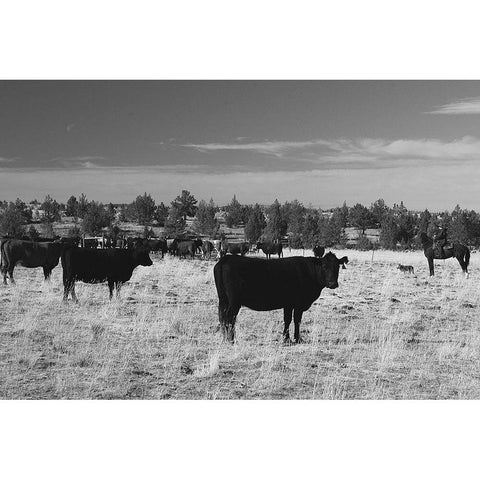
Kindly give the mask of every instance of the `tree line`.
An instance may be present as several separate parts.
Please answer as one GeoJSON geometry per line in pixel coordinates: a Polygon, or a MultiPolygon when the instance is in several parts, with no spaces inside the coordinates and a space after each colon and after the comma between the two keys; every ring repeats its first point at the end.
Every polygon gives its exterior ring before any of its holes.
{"type": "Polygon", "coordinates": [[[72,196],[64,203],[59,203],[48,194],[42,203],[35,200],[27,204],[18,198],[15,202],[0,201],[0,234],[15,237],[28,236],[33,239],[38,238],[39,234],[34,224],[33,214],[35,210],[42,213],[37,221],[43,224],[42,230],[46,236],[53,236],[53,223],[61,221],[62,217],[71,217],[76,225],[70,230],[69,235],[100,235],[104,232],[116,238],[121,232],[120,224],[131,223],[144,226],[144,236],[153,236],[152,226],[163,227],[164,235],[175,236],[185,234],[187,227],[187,218],[193,218],[189,232],[218,239],[225,235],[225,227],[243,231],[246,240],[252,242],[260,240],[286,240],[292,248],[310,248],[316,244],[328,247],[338,246],[342,247],[351,246],[365,250],[375,248],[395,249],[419,248],[417,232],[425,232],[431,236],[440,225],[447,228],[450,240],[476,247],[480,246],[480,214],[473,210],[463,209],[457,205],[451,212],[409,211],[402,202],[389,207],[382,198],[367,206],[358,203],[350,207],[344,202],[342,206],[326,210],[304,205],[297,200],[281,203],[276,199],[271,205],[241,204],[234,195],[230,203],[223,206],[216,205],[212,199],[198,201],[188,190],[183,190],[168,206],[161,202],[157,204],[150,194],[144,193],[128,204],[106,204],[88,199],[84,193],[78,197],[72,196]],[[345,233],[348,228],[355,229],[356,233],[354,240],[345,233]],[[368,229],[375,229],[377,241],[373,242],[368,229]]]}

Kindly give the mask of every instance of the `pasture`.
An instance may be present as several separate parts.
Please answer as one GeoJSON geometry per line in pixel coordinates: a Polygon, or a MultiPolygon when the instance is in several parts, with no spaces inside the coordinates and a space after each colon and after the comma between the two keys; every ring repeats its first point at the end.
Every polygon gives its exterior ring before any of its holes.
{"type": "MultiPolygon", "coordinates": [[[[325,290],[303,318],[301,329],[306,344],[287,346],[282,343],[283,311],[257,312],[242,308],[238,316],[236,330],[237,343],[233,346],[223,343],[218,329],[217,296],[213,278],[214,261],[180,260],[167,255],[164,260],[152,255],[153,267],[137,267],[130,282],[123,286],[120,299],[108,301],[108,286],[77,283],[78,304],[62,302],[62,266],[53,269],[51,283],[44,283],[42,269],[15,268],[16,285],[0,286],[0,397],[4,399],[418,399],[480,398],[480,311],[479,262],[476,253],[471,256],[469,280],[465,279],[456,260],[436,261],[436,276],[429,279],[427,262],[422,252],[407,253],[376,251],[371,263],[372,252],[333,250],[338,256],[348,255],[350,262],[339,274],[339,289],[325,290]],[[405,274],[396,269],[398,263],[415,266],[415,275],[405,274]]],[[[285,256],[303,253],[286,249],[285,256]]]]}

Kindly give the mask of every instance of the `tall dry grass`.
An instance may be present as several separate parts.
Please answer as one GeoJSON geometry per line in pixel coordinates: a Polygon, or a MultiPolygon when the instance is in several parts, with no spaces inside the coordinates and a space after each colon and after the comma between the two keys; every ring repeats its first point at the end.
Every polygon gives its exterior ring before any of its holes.
{"type": "MultiPolygon", "coordinates": [[[[61,267],[54,269],[51,283],[44,283],[41,269],[15,269],[17,285],[0,286],[0,397],[5,398],[186,398],[206,399],[225,398],[359,399],[480,398],[480,353],[478,259],[472,254],[470,279],[465,280],[456,260],[437,261],[436,277],[429,279],[427,261],[421,252],[409,253],[378,251],[372,252],[334,251],[339,256],[348,255],[350,260],[346,270],[340,270],[339,288],[333,291],[326,289],[304,317],[301,329],[307,343],[285,347],[282,342],[282,311],[255,312],[242,308],[237,319],[237,343],[233,346],[222,343],[218,330],[217,299],[213,278],[213,262],[155,258],[153,267],[138,267],[129,283],[122,288],[120,298],[109,302],[107,285],[76,284],[79,304],[62,302],[61,267]],[[414,265],[415,275],[404,274],[395,269],[398,263],[414,265]]],[[[304,254],[300,251],[288,252],[284,255],[304,254]]]]}

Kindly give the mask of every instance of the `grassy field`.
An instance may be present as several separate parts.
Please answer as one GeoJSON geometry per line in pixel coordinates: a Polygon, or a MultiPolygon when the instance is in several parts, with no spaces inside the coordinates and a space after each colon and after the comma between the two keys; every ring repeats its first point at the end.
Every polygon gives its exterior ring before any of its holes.
{"type": "MultiPolygon", "coordinates": [[[[337,256],[349,255],[350,261],[346,270],[340,270],[339,288],[334,291],[326,289],[303,318],[302,329],[305,344],[284,347],[282,341],[283,311],[255,312],[242,308],[237,319],[237,343],[233,346],[222,343],[218,329],[217,298],[213,277],[214,261],[186,260],[153,257],[154,266],[137,268],[130,282],[123,287],[120,299],[109,302],[107,286],[77,283],[78,304],[62,302],[61,265],[53,271],[51,283],[44,283],[41,269],[15,268],[16,285],[0,286],[0,397],[6,399],[111,399],[116,398],[177,399],[419,399],[480,398],[480,290],[478,286],[478,258],[472,254],[470,279],[465,279],[456,260],[436,261],[436,277],[429,279],[427,262],[422,253],[374,252],[360,252],[335,250],[337,256]],[[396,269],[398,262],[415,266],[415,275],[403,274],[396,269]]],[[[287,253],[301,255],[302,251],[287,253]]]]}

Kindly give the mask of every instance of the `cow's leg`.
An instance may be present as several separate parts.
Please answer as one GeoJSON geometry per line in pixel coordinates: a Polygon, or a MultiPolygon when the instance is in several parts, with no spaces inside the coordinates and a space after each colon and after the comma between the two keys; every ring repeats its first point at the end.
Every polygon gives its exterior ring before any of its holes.
{"type": "Polygon", "coordinates": [[[112,300],[114,287],[115,287],[115,282],[112,280],[108,279],[109,295],[109,299],[112,300]]]}
{"type": "Polygon", "coordinates": [[[284,324],[283,339],[284,343],[290,343],[290,340],[289,329],[292,319],[293,308],[289,307],[285,307],[284,310],[284,324]]]}
{"type": "Polygon", "coordinates": [[[117,300],[120,296],[120,293],[123,283],[121,282],[115,282],[116,294],[117,300]]]}
{"type": "Polygon", "coordinates": [[[296,343],[303,343],[303,341],[301,337],[300,336],[300,325],[303,313],[303,311],[299,309],[295,309],[294,312],[294,339],[296,343]]]}
{"type": "Polygon", "coordinates": [[[44,277],[45,281],[49,281],[52,269],[49,267],[45,267],[45,266],[43,267],[44,277]]]}
{"type": "Polygon", "coordinates": [[[2,266],[2,270],[3,280],[4,285],[7,285],[7,268],[6,266],[2,266]]]}
{"type": "Polygon", "coordinates": [[[64,293],[63,300],[66,302],[68,299],[68,295],[71,294],[73,300],[76,302],[78,301],[75,292],[75,281],[74,279],[70,279],[64,278],[63,282],[64,284],[64,293]]]}
{"type": "Polygon", "coordinates": [[[430,269],[430,276],[434,276],[434,261],[433,257],[428,257],[429,271],[430,269]]]}
{"type": "Polygon", "coordinates": [[[15,282],[13,277],[14,265],[13,265],[7,269],[9,278],[11,283],[14,284],[15,282]]]}

